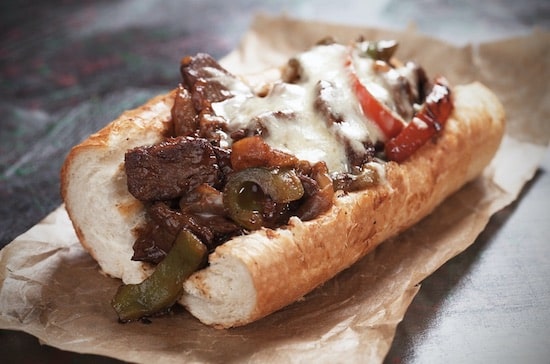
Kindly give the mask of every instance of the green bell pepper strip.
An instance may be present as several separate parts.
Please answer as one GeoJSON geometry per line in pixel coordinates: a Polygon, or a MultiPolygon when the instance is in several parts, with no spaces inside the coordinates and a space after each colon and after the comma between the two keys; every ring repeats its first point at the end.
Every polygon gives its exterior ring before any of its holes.
{"type": "Polygon", "coordinates": [[[259,229],[263,225],[262,208],[263,195],[267,195],[276,203],[288,203],[300,199],[304,194],[304,189],[302,184],[296,173],[293,169],[283,168],[269,169],[261,167],[252,167],[234,173],[229,177],[223,192],[224,205],[230,217],[237,223],[246,229],[253,230],[259,229]],[[257,191],[258,186],[262,191],[257,191]]]}
{"type": "Polygon", "coordinates": [[[184,281],[203,264],[207,256],[207,247],[195,236],[186,230],[182,230],[178,235],[171,249],[164,259],[158,264],[153,274],[139,284],[131,284],[120,286],[111,303],[118,315],[120,321],[124,322],[141,319],[167,309],[175,303],[182,293],[184,281]]]}

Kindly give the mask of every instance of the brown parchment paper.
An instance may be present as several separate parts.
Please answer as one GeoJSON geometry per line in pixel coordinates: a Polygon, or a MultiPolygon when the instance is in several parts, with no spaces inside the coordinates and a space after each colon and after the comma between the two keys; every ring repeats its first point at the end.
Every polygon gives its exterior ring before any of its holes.
{"type": "Polygon", "coordinates": [[[491,215],[516,199],[523,186],[534,174],[547,148],[550,137],[548,79],[550,34],[541,34],[472,46],[457,47],[413,32],[397,32],[305,22],[279,17],[258,16],[238,49],[222,61],[234,73],[248,73],[283,63],[292,54],[308,47],[327,34],[344,41],[355,38],[359,33],[370,39],[392,38],[400,40],[399,58],[418,60],[431,74],[445,74],[454,85],[479,79],[493,89],[505,105],[508,116],[508,131],[498,155],[480,178],[469,184],[442,204],[436,212],[403,234],[386,242],[359,262],[298,302],[253,324],[230,330],[217,330],[202,325],[182,309],[176,309],[173,315],[156,319],[150,324],[118,325],[109,302],[120,282],[100,274],[96,264],[80,247],[63,205],[0,251],[0,328],[21,330],[36,336],[44,343],[69,351],[98,354],[133,362],[308,362],[340,362],[382,362],[390,347],[397,325],[402,319],[422,280],[451,258],[468,247],[485,227],[491,215]]]}

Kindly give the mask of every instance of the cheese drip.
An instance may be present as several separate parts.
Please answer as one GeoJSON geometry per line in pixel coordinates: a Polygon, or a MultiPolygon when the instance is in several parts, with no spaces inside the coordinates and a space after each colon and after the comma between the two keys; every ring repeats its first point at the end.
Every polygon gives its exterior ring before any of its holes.
{"type": "MultiPolygon", "coordinates": [[[[300,159],[312,162],[324,161],[331,172],[349,172],[351,167],[348,160],[346,148],[352,148],[357,154],[363,154],[367,143],[374,144],[378,141],[384,141],[384,136],[375,123],[365,117],[350,84],[350,76],[345,61],[349,47],[338,44],[316,46],[296,57],[300,65],[300,78],[297,83],[276,82],[271,88],[269,93],[263,97],[245,93],[238,93],[233,97],[212,105],[214,112],[228,121],[227,127],[230,132],[238,130],[252,130],[259,124],[264,132],[262,136],[271,147],[293,154],[300,159]],[[324,97],[333,114],[338,116],[339,122],[327,122],[326,117],[315,108],[318,81],[325,81],[332,86],[324,97]]],[[[381,75],[374,71],[374,60],[358,56],[356,51],[352,53],[353,63],[359,68],[361,81],[378,100],[393,109],[394,105],[388,83],[381,75]]],[[[227,140],[229,146],[232,142],[227,140]]]]}

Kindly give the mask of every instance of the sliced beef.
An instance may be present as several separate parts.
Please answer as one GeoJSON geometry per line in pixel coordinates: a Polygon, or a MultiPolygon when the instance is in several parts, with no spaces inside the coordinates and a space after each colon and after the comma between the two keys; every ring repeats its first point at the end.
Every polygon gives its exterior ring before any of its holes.
{"type": "Polygon", "coordinates": [[[217,184],[221,178],[221,174],[216,153],[213,146],[205,139],[186,137],[180,137],[169,139],[157,145],[134,148],[125,154],[125,166],[128,189],[133,196],[142,201],[151,201],[168,200],[176,198],[204,183],[211,185],[217,184]]]}
{"type": "Polygon", "coordinates": [[[407,62],[407,66],[414,68],[415,75],[417,80],[416,97],[414,101],[418,104],[422,104],[431,90],[433,86],[428,77],[425,71],[421,66],[417,64],[412,62],[407,62]]]}
{"type": "MultiPolygon", "coordinates": [[[[324,120],[328,128],[330,128],[335,124],[340,124],[345,121],[341,115],[334,111],[332,106],[335,102],[335,87],[331,82],[320,80],[315,87],[315,95],[314,106],[316,111],[324,120]]],[[[359,169],[366,163],[372,160],[375,152],[374,147],[370,141],[362,142],[360,146],[359,143],[361,142],[350,140],[350,138],[338,132],[338,136],[344,144],[346,149],[346,155],[352,170],[350,172],[354,173],[354,170],[359,169]]]]}
{"type": "Polygon", "coordinates": [[[195,56],[186,57],[182,60],[180,69],[183,81],[178,90],[172,110],[172,118],[175,136],[196,136],[207,139],[214,144],[219,145],[222,139],[227,139],[226,120],[216,115],[212,108],[212,103],[220,102],[232,97],[237,93],[248,92],[252,95],[252,90],[241,81],[222,67],[216,60],[207,54],[200,53],[195,56]]]}
{"type": "Polygon", "coordinates": [[[266,139],[269,135],[269,125],[278,124],[284,122],[290,122],[297,117],[296,112],[291,110],[275,110],[273,111],[267,111],[253,117],[246,128],[234,130],[230,135],[231,139],[235,142],[244,138],[256,136],[266,139]]]}
{"type": "Polygon", "coordinates": [[[315,97],[314,106],[316,111],[323,117],[329,128],[331,127],[333,123],[339,123],[343,122],[342,116],[336,113],[331,106],[331,102],[334,102],[334,86],[330,81],[320,80],[315,87],[315,97]]]}
{"type": "Polygon", "coordinates": [[[398,76],[389,84],[392,97],[395,102],[396,112],[405,120],[410,120],[414,113],[414,106],[413,106],[415,97],[413,89],[409,81],[406,77],[402,76],[398,76]]]}

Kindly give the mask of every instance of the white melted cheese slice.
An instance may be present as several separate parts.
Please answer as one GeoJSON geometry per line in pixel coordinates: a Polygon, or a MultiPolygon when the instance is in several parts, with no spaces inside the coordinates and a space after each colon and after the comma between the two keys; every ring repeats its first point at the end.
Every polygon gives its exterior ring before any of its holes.
{"type": "MultiPolygon", "coordinates": [[[[349,71],[346,67],[346,58],[349,47],[338,44],[316,46],[296,57],[301,66],[300,81],[294,84],[279,82],[274,84],[269,93],[264,98],[240,91],[233,97],[212,105],[214,112],[226,120],[229,132],[250,127],[256,117],[261,117],[263,128],[268,131],[262,137],[272,147],[292,154],[300,159],[312,162],[324,161],[331,172],[348,172],[350,168],[345,147],[351,147],[357,152],[364,150],[365,143],[375,143],[385,137],[375,123],[365,117],[351,86],[349,71]],[[314,106],[317,84],[320,80],[327,81],[331,84],[329,99],[331,109],[334,114],[341,116],[342,122],[327,125],[325,117],[318,112],[314,106]],[[274,110],[291,115],[291,117],[274,117],[274,110]]],[[[378,100],[391,108],[393,104],[387,82],[373,69],[374,60],[353,54],[353,62],[358,71],[361,81],[378,100]]],[[[232,141],[226,140],[228,146],[232,141]]]]}

